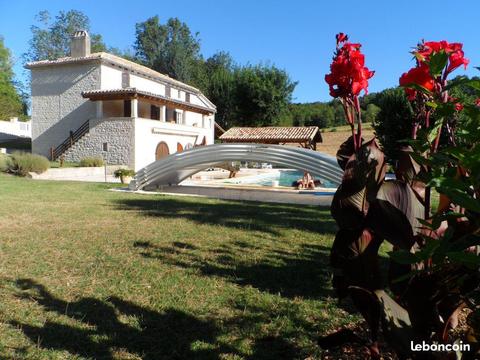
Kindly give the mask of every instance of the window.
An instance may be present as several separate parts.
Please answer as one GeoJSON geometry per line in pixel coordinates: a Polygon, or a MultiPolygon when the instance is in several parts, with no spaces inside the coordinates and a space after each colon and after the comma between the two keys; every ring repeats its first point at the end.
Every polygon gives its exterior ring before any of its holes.
{"type": "Polygon", "coordinates": [[[156,120],[160,120],[160,108],[154,105],[151,105],[151,109],[150,107],[151,113],[151,119],[156,120]]]}
{"type": "Polygon", "coordinates": [[[177,124],[183,124],[183,114],[180,112],[179,111],[175,111],[175,120],[177,124]]]}
{"type": "Polygon", "coordinates": [[[171,88],[170,86],[166,86],[165,89],[165,96],[167,97],[171,97],[171,88]]]}
{"type": "Polygon", "coordinates": [[[124,117],[131,117],[131,100],[124,100],[124,117]]]}
{"type": "Polygon", "coordinates": [[[127,72],[123,72],[122,75],[122,88],[126,88],[130,87],[130,74],[127,72]]]}
{"type": "Polygon", "coordinates": [[[104,152],[108,152],[108,143],[106,142],[104,142],[102,146],[102,148],[104,152]]]}
{"type": "Polygon", "coordinates": [[[190,93],[186,93],[185,96],[185,100],[186,102],[190,102],[190,93]]]}

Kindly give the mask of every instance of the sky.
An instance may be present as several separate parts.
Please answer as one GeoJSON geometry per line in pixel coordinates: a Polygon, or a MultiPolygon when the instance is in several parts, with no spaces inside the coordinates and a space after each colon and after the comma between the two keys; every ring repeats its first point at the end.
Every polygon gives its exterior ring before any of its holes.
{"type": "Polygon", "coordinates": [[[369,91],[373,92],[397,85],[399,76],[414,65],[410,51],[420,40],[444,40],[463,43],[466,56],[471,62],[467,71],[457,70],[456,74],[475,75],[479,72],[473,66],[480,66],[480,29],[479,24],[480,0],[447,1],[443,0],[397,0],[331,1],[217,0],[154,0],[80,1],[56,0],[48,1],[0,0],[0,34],[14,55],[15,63],[14,69],[20,81],[26,78],[22,65],[21,55],[27,51],[31,35],[30,28],[35,22],[35,15],[42,10],[48,10],[53,16],[61,10],[77,9],[85,13],[90,19],[92,32],[101,34],[107,45],[123,49],[131,47],[135,40],[135,24],[158,14],[162,23],[171,17],[177,17],[186,23],[194,33],[198,31],[203,56],[207,58],[218,51],[228,51],[238,64],[272,64],[287,71],[291,79],[298,82],[293,95],[293,102],[330,101],[324,75],[328,72],[335,45],[335,34],[339,32],[348,33],[351,41],[361,43],[366,59],[366,66],[375,71],[375,76],[370,80],[369,91]]]}

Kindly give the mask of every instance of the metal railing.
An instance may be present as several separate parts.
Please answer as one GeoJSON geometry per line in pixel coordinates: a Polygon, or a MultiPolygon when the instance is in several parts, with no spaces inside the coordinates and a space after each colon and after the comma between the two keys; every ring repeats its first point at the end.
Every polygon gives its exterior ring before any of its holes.
{"type": "Polygon", "coordinates": [[[55,148],[51,147],[50,154],[51,160],[54,161],[60,157],[86,134],[88,133],[90,128],[89,124],[89,120],[88,120],[80,126],[75,132],[71,131],[69,137],[59,145],[55,148]]]}

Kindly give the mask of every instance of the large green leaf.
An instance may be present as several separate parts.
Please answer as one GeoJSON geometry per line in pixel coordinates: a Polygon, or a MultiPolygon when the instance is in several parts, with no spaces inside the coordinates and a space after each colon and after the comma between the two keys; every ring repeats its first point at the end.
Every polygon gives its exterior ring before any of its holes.
{"type": "MultiPolygon", "coordinates": [[[[347,163],[351,157],[355,153],[354,146],[353,136],[350,136],[346,141],[341,144],[336,154],[338,164],[344,171],[347,163]]],[[[363,138],[362,141],[363,143],[363,138]]]]}
{"type": "Polygon", "coordinates": [[[408,312],[388,295],[384,290],[376,290],[375,293],[382,310],[382,324],[383,334],[388,343],[401,355],[405,356],[409,355],[410,343],[414,338],[414,333],[408,312]]]}
{"type": "Polygon", "coordinates": [[[369,203],[369,208],[366,220],[366,226],[372,228],[376,234],[401,249],[409,251],[415,242],[414,236],[420,232],[420,224],[417,218],[423,217],[424,207],[418,199],[411,187],[404,183],[399,181],[386,181],[381,186],[377,194],[377,199],[369,203]]]}
{"type": "Polygon", "coordinates": [[[435,78],[441,75],[448,61],[448,56],[444,51],[436,53],[431,54],[429,64],[430,69],[430,73],[433,78],[435,78]]]}
{"type": "Polygon", "coordinates": [[[464,265],[472,269],[477,269],[480,265],[480,256],[474,253],[470,252],[447,252],[447,254],[446,254],[450,261],[464,265]]]}
{"type": "Polygon", "coordinates": [[[405,264],[407,265],[414,264],[420,261],[421,259],[415,254],[403,249],[399,249],[399,250],[389,252],[390,257],[395,261],[401,264],[405,264]]]}
{"type": "Polygon", "coordinates": [[[372,290],[383,288],[384,282],[379,262],[378,252],[381,242],[370,230],[366,229],[351,230],[341,229],[337,232],[331,251],[330,260],[330,264],[334,270],[332,284],[339,298],[343,298],[350,294],[349,287],[360,287],[365,289],[372,290]]]}
{"type": "Polygon", "coordinates": [[[416,234],[420,233],[421,225],[418,220],[424,217],[424,206],[419,200],[410,186],[399,181],[386,181],[381,186],[377,194],[377,199],[387,201],[405,215],[411,226],[413,233],[416,234]]]}
{"type": "Polygon", "coordinates": [[[366,189],[362,188],[356,191],[348,184],[342,184],[337,190],[332,200],[331,208],[330,208],[332,216],[340,228],[351,229],[357,229],[362,227],[364,216],[364,209],[366,202],[366,189]]]}

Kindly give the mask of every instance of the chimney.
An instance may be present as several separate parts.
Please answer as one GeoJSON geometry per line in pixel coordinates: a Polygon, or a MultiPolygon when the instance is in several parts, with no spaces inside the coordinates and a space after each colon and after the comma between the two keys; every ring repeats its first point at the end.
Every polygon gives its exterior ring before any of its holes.
{"type": "Polygon", "coordinates": [[[90,38],[87,31],[83,30],[79,31],[76,31],[73,36],[71,42],[70,57],[84,57],[90,55],[90,38]]]}

